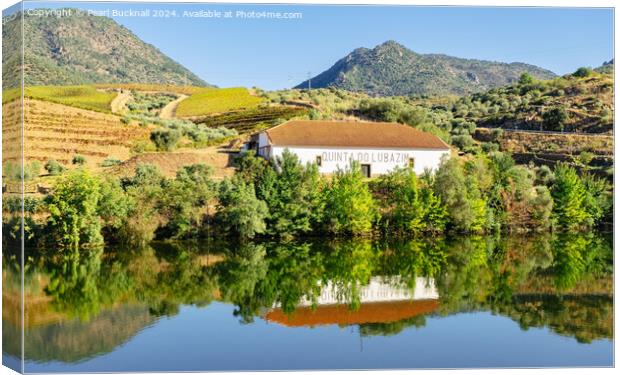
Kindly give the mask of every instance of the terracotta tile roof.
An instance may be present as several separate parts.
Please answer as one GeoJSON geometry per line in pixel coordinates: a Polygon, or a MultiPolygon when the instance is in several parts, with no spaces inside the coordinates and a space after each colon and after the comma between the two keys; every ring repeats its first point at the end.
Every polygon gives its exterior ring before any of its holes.
{"type": "Polygon", "coordinates": [[[327,121],[299,120],[292,120],[277,126],[266,131],[271,144],[278,146],[309,146],[332,147],[350,147],[373,148],[440,149],[445,150],[450,149],[448,145],[435,135],[415,129],[409,126],[395,123],[369,122],[327,121]]]}
{"type": "Polygon", "coordinates": [[[279,308],[268,311],[265,316],[265,320],[291,327],[313,326],[337,324],[340,325],[345,325],[369,323],[385,323],[398,321],[420,315],[431,313],[439,306],[438,300],[418,300],[416,301],[408,301],[365,303],[361,305],[359,309],[355,311],[350,310],[347,305],[340,304],[336,305],[320,305],[313,311],[311,307],[299,307],[291,314],[286,314],[279,308]]]}

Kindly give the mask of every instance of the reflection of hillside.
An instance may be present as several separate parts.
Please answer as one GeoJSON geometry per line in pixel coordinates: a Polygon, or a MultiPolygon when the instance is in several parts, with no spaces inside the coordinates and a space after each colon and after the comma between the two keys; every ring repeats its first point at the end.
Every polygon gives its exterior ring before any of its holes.
{"type": "MultiPolygon", "coordinates": [[[[24,314],[24,326],[27,327],[54,323],[66,318],[65,314],[54,310],[51,303],[52,298],[44,295],[39,296],[26,294],[24,298],[25,305],[24,314]]],[[[14,325],[19,325],[21,321],[20,303],[21,297],[20,293],[4,290],[2,297],[3,308],[2,315],[2,319],[14,325]]]]}
{"type": "MultiPolygon", "coordinates": [[[[76,319],[58,322],[46,325],[27,328],[25,335],[25,356],[27,360],[74,362],[109,352],[130,339],[146,327],[155,321],[145,306],[126,305],[113,309],[104,311],[87,322],[76,319]]],[[[20,332],[17,326],[3,320],[3,337],[4,351],[12,355],[18,356],[20,352],[19,342],[20,332]]]]}

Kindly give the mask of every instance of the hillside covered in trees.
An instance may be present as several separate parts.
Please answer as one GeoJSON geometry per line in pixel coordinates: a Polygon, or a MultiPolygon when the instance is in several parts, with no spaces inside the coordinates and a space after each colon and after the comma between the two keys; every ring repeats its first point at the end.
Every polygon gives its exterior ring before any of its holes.
{"type": "Polygon", "coordinates": [[[209,85],[193,73],[151,45],[141,40],[131,31],[110,18],[90,15],[76,15],[77,9],[67,8],[62,10],[73,15],[60,17],[48,16],[37,16],[36,12],[43,9],[36,9],[24,14],[23,21],[19,15],[3,25],[3,88],[15,87],[22,83],[18,73],[21,62],[20,55],[13,52],[22,50],[22,27],[23,29],[24,71],[24,84],[29,85],[75,85],[89,83],[152,83],[205,86],[209,85]]]}
{"type": "MultiPolygon", "coordinates": [[[[539,79],[547,79],[555,77],[554,72],[524,63],[504,63],[455,57],[439,54],[419,54],[394,41],[388,41],[372,49],[358,48],[337,62],[329,69],[310,79],[310,87],[321,88],[332,87],[352,91],[364,92],[374,96],[383,96],[425,94],[456,94],[460,95],[483,91],[517,81],[520,75],[526,72],[539,79]]],[[[301,89],[309,87],[309,81],[305,81],[295,87],[301,89]]]]}

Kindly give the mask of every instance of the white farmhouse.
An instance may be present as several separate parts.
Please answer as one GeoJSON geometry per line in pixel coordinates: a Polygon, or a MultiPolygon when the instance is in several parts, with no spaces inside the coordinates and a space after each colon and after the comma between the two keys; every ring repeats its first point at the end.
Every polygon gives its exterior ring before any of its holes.
{"type": "Polygon", "coordinates": [[[409,126],[395,123],[330,121],[292,120],[255,135],[247,145],[247,148],[256,150],[257,154],[268,159],[281,156],[286,148],[297,155],[302,163],[317,163],[322,174],[332,174],[338,170],[347,168],[353,160],[359,162],[365,176],[370,177],[385,174],[397,167],[411,166],[418,175],[427,169],[434,171],[440,164],[442,157],[450,154],[450,147],[435,135],[415,129],[409,126]]]}

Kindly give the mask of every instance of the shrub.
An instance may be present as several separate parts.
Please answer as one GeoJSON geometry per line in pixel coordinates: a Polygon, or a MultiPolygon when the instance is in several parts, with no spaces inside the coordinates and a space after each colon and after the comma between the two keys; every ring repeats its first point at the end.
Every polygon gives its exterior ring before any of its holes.
{"type": "Polygon", "coordinates": [[[496,143],[490,142],[486,142],[481,145],[483,151],[487,153],[495,152],[499,150],[499,145],[496,143]]]}
{"type": "Polygon", "coordinates": [[[65,169],[63,166],[54,159],[49,159],[46,163],[44,167],[45,169],[48,173],[49,174],[53,176],[61,174],[65,169]]]}
{"type": "Polygon", "coordinates": [[[80,166],[85,164],[86,162],[86,160],[84,156],[77,154],[79,155],[75,155],[72,160],[72,164],[76,165],[80,165],[80,166]]]}
{"type": "Polygon", "coordinates": [[[504,131],[502,128],[493,128],[491,131],[491,139],[496,142],[497,142],[503,137],[504,131]]]}
{"type": "Polygon", "coordinates": [[[474,142],[473,138],[468,134],[464,134],[460,135],[456,135],[451,137],[451,143],[463,151],[472,146],[473,146],[474,142]]]}
{"type": "MultiPolygon", "coordinates": [[[[22,180],[22,169],[20,164],[8,161],[4,164],[3,173],[9,180],[20,181],[22,180]]],[[[24,181],[28,181],[39,176],[41,167],[39,161],[33,161],[33,162],[25,164],[23,170],[23,177],[24,181]]]]}
{"type": "Polygon", "coordinates": [[[590,76],[593,72],[592,69],[585,67],[580,67],[572,74],[574,77],[583,78],[590,76]]]}
{"type": "Polygon", "coordinates": [[[181,136],[181,132],[177,130],[155,130],[151,132],[150,137],[151,141],[155,144],[158,150],[163,151],[169,151],[174,149],[179,141],[181,136]]]}
{"type": "Polygon", "coordinates": [[[100,164],[101,167],[109,167],[121,164],[123,162],[120,160],[112,157],[108,157],[101,163],[100,164]]]}
{"type": "Polygon", "coordinates": [[[578,163],[585,167],[589,166],[589,165],[595,157],[596,156],[592,153],[587,151],[582,151],[577,158],[578,163]]]}
{"type": "Polygon", "coordinates": [[[32,162],[25,165],[23,179],[24,177],[24,181],[28,181],[33,179],[39,176],[40,174],[40,163],[37,161],[32,161],[32,162]]]}

